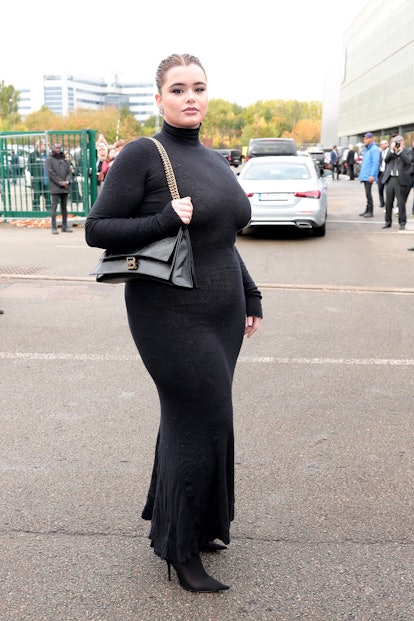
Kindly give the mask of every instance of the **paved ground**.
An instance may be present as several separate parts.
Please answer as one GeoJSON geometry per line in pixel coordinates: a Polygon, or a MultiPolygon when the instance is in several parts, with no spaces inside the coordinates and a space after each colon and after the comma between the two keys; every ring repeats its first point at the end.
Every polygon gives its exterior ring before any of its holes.
{"type": "Polygon", "coordinates": [[[230,592],[198,596],[180,590],[175,575],[169,584],[165,566],[149,550],[146,523],[140,519],[151,469],[158,414],[155,390],[135,352],[126,322],[122,286],[97,284],[88,274],[101,251],[86,247],[81,225],[70,235],[51,236],[50,230],[23,229],[0,223],[0,306],[6,313],[0,317],[0,544],[0,621],[237,621],[242,619],[264,621],[411,621],[414,617],[414,536],[413,532],[414,486],[413,385],[414,287],[412,278],[414,254],[405,250],[414,243],[414,225],[404,233],[380,230],[384,215],[376,208],[373,220],[361,221],[363,187],[344,181],[331,183],[328,233],[325,239],[257,235],[238,238],[239,249],[263,289],[266,318],[259,335],[244,344],[235,379],[235,409],[237,510],[229,550],[205,557],[206,566],[217,577],[232,584],[230,592]]]}

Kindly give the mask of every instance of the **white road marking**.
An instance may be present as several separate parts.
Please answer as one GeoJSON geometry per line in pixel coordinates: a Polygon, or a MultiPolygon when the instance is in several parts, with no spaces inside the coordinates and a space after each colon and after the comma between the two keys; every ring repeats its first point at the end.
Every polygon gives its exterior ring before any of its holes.
{"type": "MultiPolygon", "coordinates": [[[[242,363],[257,364],[269,364],[274,365],[278,364],[303,365],[347,365],[353,366],[357,365],[374,366],[414,366],[414,359],[388,359],[366,358],[309,358],[303,357],[293,358],[258,356],[240,356],[238,360],[242,363]]],[[[140,356],[132,354],[87,354],[44,352],[0,352],[0,359],[7,360],[33,360],[56,361],[60,360],[81,361],[141,361],[140,356]]]]}

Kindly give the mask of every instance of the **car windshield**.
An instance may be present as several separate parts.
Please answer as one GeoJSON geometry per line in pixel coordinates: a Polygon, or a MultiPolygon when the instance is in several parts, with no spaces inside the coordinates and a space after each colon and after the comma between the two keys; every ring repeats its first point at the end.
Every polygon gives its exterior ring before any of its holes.
{"type": "Polygon", "coordinates": [[[264,162],[256,163],[244,171],[243,179],[250,180],[287,180],[308,179],[312,177],[308,168],[305,164],[295,163],[278,163],[271,164],[264,162]]]}

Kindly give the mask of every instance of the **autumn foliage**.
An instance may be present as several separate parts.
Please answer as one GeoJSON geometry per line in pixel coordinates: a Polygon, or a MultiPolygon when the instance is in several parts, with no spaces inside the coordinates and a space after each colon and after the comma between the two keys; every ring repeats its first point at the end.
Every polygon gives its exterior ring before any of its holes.
{"type": "MultiPolygon", "coordinates": [[[[201,140],[205,145],[215,148],[239,148],[248,144],[250,138],[263,137],[292,137],[298,146],[320,143],[322,104],[316,101],[306,102],[277,100],[259,101],[245,108],[221,99],[212,99],[209,103],[208,113],[201,130],[201,140]]],[[[54,130],[60,131],[90,129],[103,134],[109,143],[113,143],[117,138],[123,138],[128,141],[142,135],[151,135],[157,132],[163,120],[153,116],[143,123],[136,120],[127,108],[106,107],[100,110],[78,109],[65,116],[58,116],[45,106],[22,119],[17,112],[18,92],[11,86],[5,86],[3,81],[0,85],[0,131],[20,132],[54,130]]]]}

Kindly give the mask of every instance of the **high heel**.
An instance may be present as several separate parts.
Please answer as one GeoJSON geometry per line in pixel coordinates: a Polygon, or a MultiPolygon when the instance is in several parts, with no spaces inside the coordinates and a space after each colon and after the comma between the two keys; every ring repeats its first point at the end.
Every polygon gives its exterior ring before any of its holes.
{"type": "Polygon", "coordinates": [[[207,574],[203,566],[199,555],[196,555],[184,563],[175,563],[167,560],[168,575],[168,579],[171,580],[171,565],[175,568],[180,585],[184,589],[191,592],[216,592],[229,589],[229,586],[222,583],[207,574]]]}
{"type": "Polygon", "coordinates": [[[227,546],[217,543],[213,541],[209,541],[201,547],[201,551],[204,552],[215,552],[225,550],[227,549],[227,546]]]}

